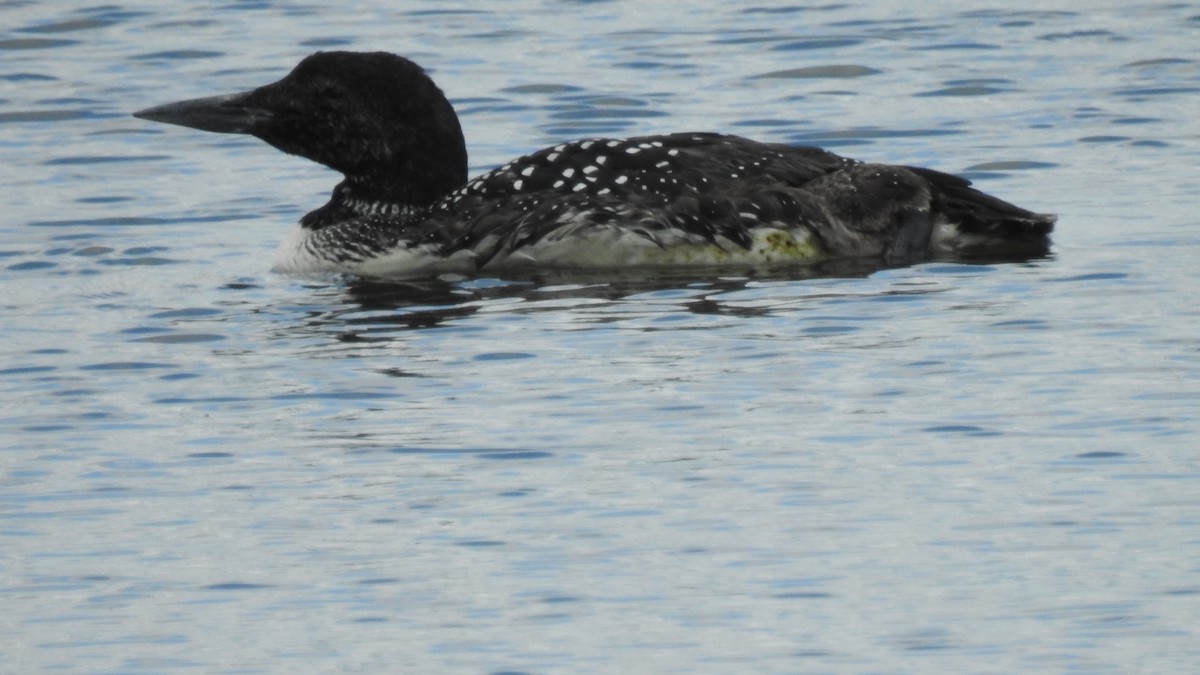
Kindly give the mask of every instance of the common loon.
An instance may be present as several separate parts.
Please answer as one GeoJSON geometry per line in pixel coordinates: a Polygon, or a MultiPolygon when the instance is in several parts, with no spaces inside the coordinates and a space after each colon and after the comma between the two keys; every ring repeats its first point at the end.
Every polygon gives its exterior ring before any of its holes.
{"type": "Polygon", "coordinates": [[[305,157],[344,174],[328,203],[304,216],[296,233],[281,245],[275,269],[287,272],[331,271],[383,277],[468,273],[528,267],[593,268],[645,266],[802,264],[841,258],[876,258],[886,263],[904,263],[932,257],[1030,257],[1047,253],[1055,216],[1034,213],[973,189],[967,179],[924,168],[864,163],[817,148],[762,143],[731,135],[684,133],[616,139],[595,138],[560,144],[517,159],[468,181],[465,143],[457,115],[444,94],[416,63],[391,53],[318,52],[305,58],[282,80],[247,92],[181,101],[135,112],[135,117],[216,132],[250,134],[287,153],[305,157]]]}

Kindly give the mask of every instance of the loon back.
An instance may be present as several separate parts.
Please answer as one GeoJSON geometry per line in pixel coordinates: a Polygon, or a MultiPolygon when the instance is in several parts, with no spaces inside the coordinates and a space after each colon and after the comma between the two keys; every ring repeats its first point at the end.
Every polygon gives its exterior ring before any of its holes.
{"type": "Polygon", "coordinates": [[[139,111],[137,117],[211,131],[251,134],[288,153],[307,157],[344,174],[328,203],[303,217],[299,231],[282,246],[278,268],[290,271],[337,271],[377,276],[402,276],[529,267],[606,267],[703,264],[747,265],[809,263],[832,258],[877,258],[888,263],[910,262],[933,256],[1025,258],[1046,254],[1055,217],[1034,213],[973,189],[966,179],[928,169],[858,162],[817,148],[762,143],[735,136],[699,133],[574,141],[532,153],[467,182],[467,156],[459,122],[449,101],[417,64],[388,53],[319,52],[306,58],[284,79],[245,93],[189,100],[139,111]]]}

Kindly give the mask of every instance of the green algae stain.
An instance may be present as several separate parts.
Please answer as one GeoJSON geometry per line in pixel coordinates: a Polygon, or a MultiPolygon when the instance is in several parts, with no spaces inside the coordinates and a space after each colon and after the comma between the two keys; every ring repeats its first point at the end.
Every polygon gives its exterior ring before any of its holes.
{"type": "Polygon", "coordinates": [[[724,247],[713,244],[681,244],[662,249],[645,250],[641,256],[640,264],[657,265],[712,265],[780,263],[809,263],[821,260],[826,256],[818,243],[803,234],[798,239],[793,233],[783,230],[762,228],[751,232],[751,246],[747,249],[728,242],[724,247]]]}
{"type": "Polygon", "coordinates": [[[779,230],[768,232],[764,238],[765,244],[765,251],[775,255],[781,260],[806,261],[811,261],[821,258],[823,254],[809,236],[804,242],[798,241],[791,233],[779,230]]]}

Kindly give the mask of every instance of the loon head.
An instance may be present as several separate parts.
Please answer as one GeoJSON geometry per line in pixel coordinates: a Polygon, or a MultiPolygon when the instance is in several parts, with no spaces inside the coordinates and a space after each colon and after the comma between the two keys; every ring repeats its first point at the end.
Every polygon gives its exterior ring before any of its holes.
{"type": "Polygon", "coordinates": [[[428,205],[466,182],[467,160],[464,138],[455,111],[442,92],[415,62],[386,52],[318,52],[305,58],[283,79],[247,92],[188,100],[145,109],[134,113],[135,117],[209,131],[252,135],[287,153],[302,156],[341,172],[358,199],[416,206],[428,205]]]}

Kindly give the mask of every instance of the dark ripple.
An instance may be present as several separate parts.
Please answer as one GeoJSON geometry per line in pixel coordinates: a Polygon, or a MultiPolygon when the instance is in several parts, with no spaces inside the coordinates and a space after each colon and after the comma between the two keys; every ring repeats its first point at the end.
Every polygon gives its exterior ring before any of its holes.
{"type": "Polygon", "coordinates": [[[635,70],[674,71],[695,71],[694,67],[689,65],[657,61],[641,60],[635,61],[627,61],[614,64],[617,67],[635,70]]]}
{"type": "Polygon", "coordinates": [[[1142,117],[1122,117],[1111,120],[1111,123],[1117,125],[1137,125],[1154,124],[1162,122],[1162,118],[1148,117],[1142,117]]]}
{"type": "Polygon", "coordinates": [[[390,454],[411,455],[459,455],[463,454],[474,455],[482,459],[503,461],[514,460],[541,459],[553,457],[554,453],[542,451],[516,450],[502,450],[494,448],[441,448],[419,447],[400,447],[387,450],[390,454]]]}
{"type": "Polygon", "coordinates": [[[883,71],[861,65],[846,64],[842,65],[827,65],[795,68],[769,72],[753,76],[749,79],[851,79],[878,74],[883,71]]]}
{"type": "Polygon", "coordinates": [[[804,328],[800,332],[807,335],[835,335],[855,332],[861,330],[858,326],[836,325],[832,326],[815,326],[804,328]]]}
{"type": "Polygon", "coordinates": [[[24,110],[26,111],[0,112],[0,124],[35,122],[55,122],[85,119],[93,119],[100,116],[88,110],[24,110]]]}
{"type": "Polygon", "coordinates": [[[1148,67],[1166,66],[1173,65],[1189,65],[1196,62],[1191,59],[1169,57],[1167,58],[1161,58],[1140,60],[1128,63],[1122,67],[1136,68],[1140,69],[1148,67]]]}
{"type": "Polygon", "coordinates": [[[153,256],[143,256],[141,257],[119,258],[110,258],[97,260],[97,264],[109,266],[126,266],[130,267],[159,266],[181,263],[182,261],[178,260],[153,256]]]}
{"type": "Polygon", "coordinates": [[[170,310],[151,314],[148,318],[158,319],[189,318],[208,317],[223,314],[223,310],[211,308],[183,308],[185,309],[170,310]]]}
{"type": "Polygon", "coordinates": [[[995,322],[988,325],[994,328],[1016,328],[1024,330],[1048,330],[1052,327],[1046,321],[1031,319],[1025,320],[1011,320],[995,322]]]}
{"type": "Polygon", "coordinates": [[[1081,143],[1109,143],[1124,142],[1132,140],[1132,138],[1127,136],[1103,135],[1094,135],[1080,138],[1076,140],[1081,143]]]}
{"type": "Polygon", "coordinates": [[[788,39],[788,37],[752,31],[746,31],[741,34],[736,34],[729,37],[718,37],[711,40],[711,44],[718,45],[735,45],[756,44],[780,42],[788,39]]]}
{"type": "Polygon", "coordinates": [[[984,428],[972,425],[943,425],[923,428],[923,432],[943,434],[960,434],[975,437],[989,437],[1003,435],[999,432],[986,430],[984,428]]]}
{"type": "Polygon", "coordinates": [[[179,372],[177,373],[171,373],[158,376],[158,379],[162,381],[177,381],[196,378],[201,376],[195,373],[179,372]]]}
{"type": "Polygon", "coordinates": [[[105,204],[126,202],[135,200],[135,198],[130,196],[107,195],[105,196],[99,196],[81,197],[75,200],[76,203],[87,204],[105,204]]]}
{"type": "Polygon", "coordinates": [[[853,46],[863,43],[865,40],[861,38],[812,38],[800,40],[795,40],[773,46],[771,50],[782,51],[811,51],[836,49],[853,46]]]}
{"type": "Polygon", "coordinates": [[[964,169],[964,172],[990,171],[995,172],[1032,169],[1053,168],[1060,166],[1058,163],[1021,160],[1015,160],[1011,161],[997,161],[989,162],[973,165],[964,169]]]}
{"type": "Polygon", "coordinates": [[[399,398],[399,394],[362,391],[338,391],[336,392],[311,392],[283,394],[272,396],[271,400],[281,401],[302,400],[375,400],[399,398]]]}
{"type": "Polygon", "coordinates": [[[57,267],[57,263],[46,261],[28,261],[26,262],[16,263],[5,268],[6,270],[15,272],[41,270],[57,267]]]}
{"type": "Polygon", "coordinates": [[[57,370],[57,368],[53,366],[25,366],[23,367],[19,367],[0,369],[0,376],[11,375],[36,373],[47,372],[57,370]]]}
{"type": "Polygon", "coordinates": [[[480,361],[502,361],[521,360],[535,358],[535,354],[524,352],[491,352],[479,354],[473,357],[473,360],[480,361]]]}
{"type": "Polygon", "coordinates": [[[256,590],[270,588],[272,585],[265,584],[241,582],[226,582],[202,587],[202,590],[221,591],[231,591],[256,590]]]}
{"type": "Polygon", "coordinates": [[[45,82],[56,81],[57,78],[48,75],[33,73],[20,72],[15,73],[0,75],[0,81],[22,82],[37,81],[45,82]]]}
{"type": "Polygon", "coordinates": [[[85,246],[87,247],[70,251],[71,255],[82,257],[93,257],[110,254],[116,251],[113,248],[104,246],[85,246]]]}
{"type": "Polygon", "coordinates": [[[501,89],[500,91],[507,94],[523,95],[528,94],[571,94],[584,91],[583,87],[556,83],[532,83],[534,84],[519,85],[501,89]]]}
{"type": "Polygon", "coordinates": [[[129,361],[119,361],[85,365],[80,367],[80,370],[89,371],[117,371],[140,370],[163,369],[172,369],[178,367],[174,364],[153,362],[129,361]]]}
{"type": "Polygon", "coordinates": [[[612,120],[606,123],[601,123],[597,121],[581,121],[573,123],[558,123],[541,127],[541,131],[548,136],[557,138],[562,137],[571,138],[597,137],[623,135],[630,135],[636,127],[633,122],[612,120]]]}
{"type": "Polygon", "coordinates": [[[482,114],[508,114],[525,112],[534,110],[533,106],[523,104],[513,103],[505,101],[458,108],[460,116],[467,117],[482,114]]]}
{"type": "Polygon", "coordinates": [[[1009,90],[994,86],[980,85],[964,85],[960,86],[954,86],[936,90],[916,93],[914,96],[919,97],[967,97],[988,96],[1003,93],[1009,90]]]}
{"type": "Polygon", "coordinates": [[[77,428],[73,425],[61,424],[55,424],[51,425],[39,425],[22,427],[23,431],[34,433],[52,433],[71,430],[77,428]]]}
{"type": "Polygon", "coordinates": [[[625,119],[663,117],[668,114],[655,110],[645,110],[626,107],[622,108],[616,107],[587,107],[579,106],[550,113],[549,118],[563,120],[592,120],[625,119]]]}
{"type": "Polygon", "coordinates": [[[1165,96],[1183,95],[1194,94],[1200,91],[1200,87],[1163,87],[1136,87],[1121,89],[1114,91],[1112,95],[1123,97],[1132,101],[1138,101],[1150,98],[1155,98],[1165,96]]]}
{"type": "Polygon", "coordinates": [[[175,334],[159,335],[135,339],[134,342],[165,344],[184,344],[201,343],[219,341],[227,339],[225,335],[200,333],[181,333],[175,334]]]}
{"type": "Polygon", "coordinates": [[[1110,31],[1101,29],[1102,30],[1083,30],[1064,32],[1051,33],[1040,36],[1038,39],[1048,41],[1077,40],[1081,39],[1088,40],[1103,39],[1104,41],[1117,42],[1123,42],[1129,39],[1110,31]]]}
{"type": "Polygon", "coordinates": [[[8,39],[0,40],[0,51],[15,51],[55,48],[79,44],[76,40],[48,38],[14,38],[8,39]]]}
{"type": "Polygon", "coordinates": [[[125,155],[123,156],[69,156],[56,158],[44,161],[44,164],[48,166],[67,165],[85,165],[128,162],[169,159],[169,155],[125,155]]]}
{"type": "Polygon", "coordinates": [[[401,579],[394,577],[384,577],[382,578],[374,578],[364,579],[354,582],[360,585],[389,585],[399,583],[401,579]]]}
{"type": "Polygon", "coordinates": [[[1053,282],[1069,282],[1119,280],[1127,278],[1128,274],[1113,272],[1111,273],[1094,273],[1078,275],[1067,277],[1048,278],[1044,281],[1053,282]]]}
{"type": "Polygon", "coordinates": [[[224,52],[200,50],[169,50],[167,51],[155,52],[132,56],[133,60],[184,60],[214,58],[225,56],[224,52]]]}
{"type": "Polygon", "coordinates": [[[486,14],[489,13],[483,10],[463,9],[456,8],[452,9],[432,9],[414,10],[406,12],[403,14],[415,17],[440,16],[466,16],[486,14]]]}
{"type": "Polygon", "coordinates": [[[323,49],[327,49],[333,47],[347,47],[353,45],[355,41],[347,38],[334,38],[319,38],[307,39],[300,42],[301,46],[323,49]]]}
{"type": "Polygon", "coordinates": [[[831,4],[813,6],[811,5],[792,5],[780,7],[751,7],[737,10],[741,13],[749,15],[763,14],[772,15],[792,14],[806,12],[832,11],[844,8],[844,4],[829,3],[831,4]]]}
{"type": "Polygon", "coordinates": [[[504,461],[513,460],[543,459],[553,457],[553,453],[541,451],[523,451],[519,452],[480,453],[479,456],[484,459],[504,461]]]}
{"type": "Polygon", "coordinates": [[[81,19],[72,19],[22,28],[21,32],[45,34],[50,33],[62,33],[89,30],[111,26],[116,22],[112,19],[92,18],[85,18],[81,19]]]}
{"type": "Polygon", "coordinates": [[[927,45],[916,48],[916,51],[987,51],[1004,49],[1000,46],[991,44],[972,42],[956,42],[951,43],[932,45],[927,45]]]}
{"type": "Polygon", "coordinates": [[[819,132],[806,132],[788,135],[788,141],[797,144],[810,144],[831,147],[842,145],[855,145],[868,143],[877,139],[902,138],[941,137],[963,134],[963,130],[949,129],[885,129],[872,127],[819,132]]]}
{"type": "Polygon", "coordinates": [[[793,128],[804,123],[803,121],[795,119],[748,119],[734,122],[733,127],[766,128],[793,128]]]}
{"type": "Polygon", "coordinates": [[[168,331],[170,329],[161,327],[141,326],[137,327],[125,329],[118,332],[124,335],[137,335],[149,333],[160,333],[168,331]]]}
{"type": "Polygon", "coordinates": [[[32,221],[26,224],[32,227],[54,227],[99,226],[103,227],[120,226],[156,226],[193,223],[216,223],[243,220],[252,220],[257,217],[243,214],[220,215],[192,217],[165,218],[137,216],[121,216],[87,219],[54,220],[32,221]]]}
{"type": "Polygon", "coordinates": [[[250,398],[237,396],[211,396],[209,397],[167,397],[155,399],[152,402],[156,404],[168,405],[187,404],[214,404],[237,403],[244,403],[252,401],[250,398]]]}

